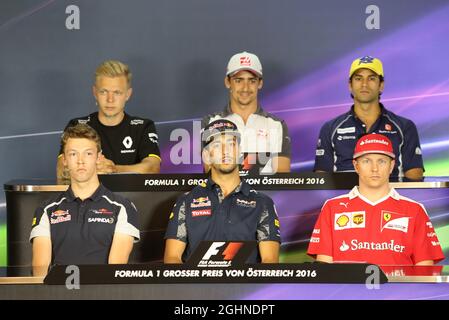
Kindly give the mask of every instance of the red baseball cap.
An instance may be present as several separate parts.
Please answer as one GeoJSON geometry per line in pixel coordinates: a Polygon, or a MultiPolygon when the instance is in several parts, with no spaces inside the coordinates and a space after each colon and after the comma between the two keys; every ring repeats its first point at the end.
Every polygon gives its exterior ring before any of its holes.
{"type": "Polygon", "coordinates": [[[366,154],[378,153],[379,154],[384,154],[394,159],[395,155],[393,149],[391,140],[385,136],[380,134],[373,133],[369,134],[363,136],[358,140],[354,151],[353,158],[354,159],[366,154]]]}

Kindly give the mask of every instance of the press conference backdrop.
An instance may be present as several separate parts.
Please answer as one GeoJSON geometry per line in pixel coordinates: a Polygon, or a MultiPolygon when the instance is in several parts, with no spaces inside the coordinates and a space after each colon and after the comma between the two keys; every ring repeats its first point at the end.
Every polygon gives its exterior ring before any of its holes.
{"type": "MultiPolygon", "coordinates": [[[[315,144],[322,123],[347,110],[351,103],[347,87],[347,73],[351,61],[358,56],[372,55],[380,58],[384,64],[386,84],[382,100],[387,108],[414,121],[420,134],[427,175],[449,175],[449,139],[446,126],[449,116],[449,45],[446,40],[449,32],[449,5],[446,0],[413,1],[318,0],[313,2],[298,0],[272,1],[267,0],[225,1],[189,0],[185,1],[53,0],[0,1],[0,182],[21,178],[52,178],[54,174],[60,133],[69,119],[96,111],[91,89],[95,67],[105,59],[119,59],[129,64],[133,73],[134,94],[127,105],[127,112],[156,120],[162,152],[162,172],[199,172],[198,149],[190,144],[195,140],[193,120],[223,108],[228,100],[223,84],[225,68],[230,55],[244,50],[256,53],[261,59],[264,69],[264,86],[261,92],[261,104],[268,111],[286,120],[292,138],[292,166],[294,171],[312,170],[315,144]],[[178,164],[169,157],[172,152],[181,155],[188,164],[178,164]],[[182,144],[177,135],[170,140],[172,130],[185,128],[182,144]]],[[[3,192],[0,196],[0,265],[5,265],[5,198],[3,192]]]]}

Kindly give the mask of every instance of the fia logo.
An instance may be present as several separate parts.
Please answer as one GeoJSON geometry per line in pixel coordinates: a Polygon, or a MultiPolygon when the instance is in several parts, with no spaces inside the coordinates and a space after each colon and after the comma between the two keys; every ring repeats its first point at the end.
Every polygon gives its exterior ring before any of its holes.
{"type": "Polygon", "coordinates": [[[124,138],[123,142],[122,142],[124,146],[128,149],[130,149],[133,143],[132,138],[129,136],[128,136],[124,138]]]}

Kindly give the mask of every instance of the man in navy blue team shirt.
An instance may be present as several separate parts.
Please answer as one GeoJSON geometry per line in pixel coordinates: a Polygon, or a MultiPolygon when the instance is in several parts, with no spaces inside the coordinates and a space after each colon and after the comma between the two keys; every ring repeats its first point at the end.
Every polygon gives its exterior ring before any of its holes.
{"type": "Polygon", "coordinates": [[[258,252],[254,252],[247,262],[278,263],[280,242],[279,222],[275,207],[271,198],[253,189],[244,181],[240,179],[237,161],[239,153],[240,134],[236,125],[230,121],[223,118],[210,123],[204,128],[202,136],[203,146],[203,160],[211,167],[208,182],[198,186],[178,199],[170,216],[166,236],[166,245],[164,257],[164,263],[181,263],[187,260],[202,240],[223,241],[258,241],[258,252]]]}
{"type": "Polygon", "coordinates": [[[353,152],[356,142],[362,135],[370,133],[378,133],[386,136],[392,141],[396,162],[392,175],[400,178],[404,177],[414,180],[422,179],[424,170],[421,149],[417,130],[415,124],[410,120],[399,116],[387,110],[379,101],[384,88],[384,75],[382,63],[379,59],[368,56],[364,56],[353,61],[349,75],[349,89],[354,100],[354,104],[349,111],[325,123],[321,128],[316,150],[314,171],[336,172],[341,171],[354,171],[352,160],[353,152]]]}
{"type": "Polygon", "coordinates": [[[99,161],[101,148],[100,139],[96,131],[86,124],[78,124],[68,128],[64,133],[60,143],[64,152],[61,158],[68,170],[71,180],[71,184],[67,191],[45,202],[35,211],[30,238],[32,242],[33,254],[32,263],[34,276],[45,275],[49,265],[57,264],[61,265],[82,264],[122,264],[127,263],[134,241],[140,238],[138,219],[136,208],[129,200],[113,193],[100,184],[97,174],[97,162],[99,161]]]}

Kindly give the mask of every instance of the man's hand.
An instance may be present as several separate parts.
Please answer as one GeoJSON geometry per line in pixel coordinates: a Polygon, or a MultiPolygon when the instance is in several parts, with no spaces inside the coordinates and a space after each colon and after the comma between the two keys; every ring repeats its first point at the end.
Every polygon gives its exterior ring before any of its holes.
{"type": "Polygon", "coordinates": [[[100,154],[99,157],[97,165],[97,173],[100,174],[108,174],[117,172],[114,162],[106,158],[104,155],[100,154]]]}

